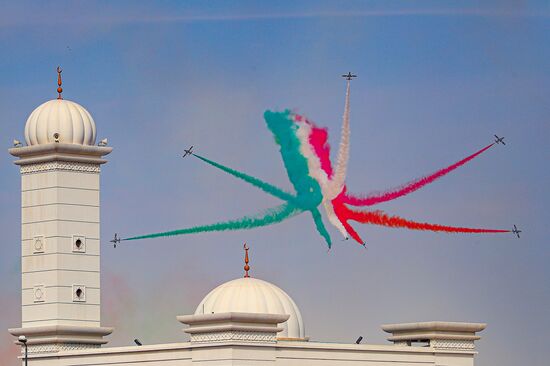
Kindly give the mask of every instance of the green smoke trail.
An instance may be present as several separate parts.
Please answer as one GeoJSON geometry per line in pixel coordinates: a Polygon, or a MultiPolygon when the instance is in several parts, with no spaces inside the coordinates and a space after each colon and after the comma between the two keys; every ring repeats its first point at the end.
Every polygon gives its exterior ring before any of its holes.
{"type": "Polygon", "coordinates": [[[298,206],[307,210],[318,207],[322,201],[322,194],[321,189],[318,183],[314,178],[310,176],[307,161],[300,151],[301,142],[296,135],[296,126],[288,110],[283,112],[273,112],[268,110],[264,114],[264,118],[268,127],[273,134],[280,149],[281,156],[289,178],[297,193],[298,206]]]}
{"type": "Polygon", "coordinates": [[[293,177],[291,180],[298,192],[298,196],[296,197],[266,182],[218,163],[196,154],[193,154],[202,161],[247,182],[280,199],[287,201],[289,205],[299,208],[299,213],[306,210],[310,211],[319,233],[326,241],[330,249],[331,245],[331,239],[323,223],[321,214],[315,207],[318,205],[319,197],[322,197],[320,187],[316,181],[310,178],[307,163],[299,151],[299,141],[296,137],[290,120],[288,118],[288,112],[283,113],[272,113],[269,120],[270,128],[278,141],[285,140],[285,146],[290,148],[281,148],[281,152],[287,171],[290,166],[289,177],[293,177]]]}
{"type": "Polygon", "coordinates": [[[318,182],[310,176],[306,158],[300,153],[300,141],[296,135],[296,126],[288,110],[282,113],[266,111],[264,115],[267,124],[280,147],[280,151],[288,176],[296,191],[296,196],[266,182],[218,163],[196,154],[192,154],[204,162],[246,182],[286,202],[261,214],[254,216],[246,216],[240,219],[200,226],[127,238],[121,240],[134,240],[217,231],[250,229],[278,223],[290,217],[305,211],[310,211],[318,231],[331,248],[331,239],[323,223],[321,215],[317,208],[322,201],[322,193],[318,182]]]}
{"type": "Polygon", "coordinates": [[[301,142],[296,134],[296,127],[289,110],[282,112],[265,111],[264,118],[268,127],[274,135],[276,141],[280,148],[281,156],[289,178],[293,185],[297,193],[296,201],[299,208],[310,211],[318,231],[325,240],[329,248],[331,247],[331,239],[323,223],[321,215],[317,208],[321,203],[323,198],[321,188],[318,182],[310,175],[307,160],[300,151],[301,142]]]}
{"type": "Polygon", "coordinates": [[[326,241],[329,248],[330,250],[332,244],[330,236],[323,223],[321,214],[320,213],[318,209],[314,209],[310,210],[311,213],[317,229],[320,234],[326,241]]]}
{"type": "Polygon", "coordinates": [[[197,154],[193,154],[198,158],[203,161],[217,168],[234,176],[247,182],[269,194],[288,202],[295,202],[296,198],[291,194],[277,187],[270,184],[259,179],[238,171],[208,159],[197,154]]]}
{"type": "Polygon", "coordinates": [[[253,216],[246,216],[239,219],[207,225],[197,226],[189,228],[171,231],[157,233],[122,239],[126,241],[153,238],[207,232],[232,230],[249,229],[275,224],[304,211],[289,203],[286,203],[267,210],[260,214],[253,216]]]}

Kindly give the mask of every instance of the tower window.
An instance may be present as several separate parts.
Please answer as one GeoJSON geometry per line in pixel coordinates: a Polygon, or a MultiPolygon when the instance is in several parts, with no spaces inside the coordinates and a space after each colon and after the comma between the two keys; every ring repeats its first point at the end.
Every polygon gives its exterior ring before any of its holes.
{"type": "Polygon", "coordinates": [[[86,240],[84,236],[78,235],[73,235],[72,240],[73,244],[72,247],[72,251],[74,252],[81,253],[85,253],[86,251],[86,240]]]}
{"type": "Polygon", "coordinates": [[[85,286],[81,285],[73,285],[73,302],[85,302],[86,300],[86,295],[85,286]]]}

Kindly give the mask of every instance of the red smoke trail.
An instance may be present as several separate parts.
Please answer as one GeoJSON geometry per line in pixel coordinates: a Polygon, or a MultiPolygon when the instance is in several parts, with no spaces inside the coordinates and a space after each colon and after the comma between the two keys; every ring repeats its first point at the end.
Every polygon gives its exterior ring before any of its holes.
{"type": "MultiPolygon", "coordinates": [[[[398,228],[405,228],[413,230],[425,230],[437,232],[458,233],[507,233],[511,230],[500,230],[475,228],[458,227],[416,222],[396,216],[391,216],[381,211],[375,211],[371,212],[367,211],[355,211],[348,208],[343,204],[339,203],[334,206],[336,214],[342,222],[346,222],[350,220],[356,221],[362,223],[398,228]]],[[[357,240],[357,238],[350,233],[356,240],[362,243],[361,239],[357,240]]]]}
{"type": "Polygon", "coordinates": [[[340,219],[344,227],[349,235],[357,242],[362,245],[365,245],[365,243],[359,235],[351,225],[345,220],[340,219]]]}
{"type": "Polygon", "coordinates": [[[349,235],[357,242],[362,245],[366,244],[355,230],[348,222],[350,209],[346,206],[343,201],[346,190],[345,185],[342,193],[337,197],[331,201],[333,208],[334,212],[338,219],[342,224],[349,235]]]}
{"type": "Polygon", "coordinates": [[[319,158],[321,163],[321,167],[326,173],[328,178],[332,178],[333,171],[330,159],[330,146],[328,143],[328,133],[327,129],[318,127],[306,120],[311,126],[311,132],[309,138],[309,142],[313,147],[316,154],[319,158]]]}
{"type": "Polygon", "coordinates": [[[355,206],[369,206],[388,201],[407,195],[440,178],[468,162],[492,147],[494,142],[475,153],[455,163],[428,176],[414,180],[402,186],[385,192],[372,194],[365,197],[360,197],[345,193],[343,199],[345,203],[355,206]]]}
{"type": "MultiPolygon", "coordinates": [[[[358,197],[348,194],[345,185],[341,194],[331,201],[334,209],[335,213],[345,229],[354,240],[361,244],[365,244],[361,237],[347,221],[352,220],[364,223],[394,227],[402,227],[417,230],[425,230],[449,232],[476,233],[510,232],[506,230],[491,230],[454,227],[415,222],[397,217],[389,216],[379,211],[373,212],[360,212],[349,209],[345,204],[349,204],[357,206],[368,206],[395,199],[413,192],[447,174],[470,161],[487,150],[495,144],[492,143],[477,152],[454,164],[446,168],[440,170],[428,176],[415,180],[401,187],[379,194],[374,194],[364,198],[358,197]]],[[[320,128],[312,124],[312,131],[309,140],[321,162],[321,167],[330,179],[333,173],[329,155],[330,149],[327,140],[328,135],[326,129],[320,128]]]]}

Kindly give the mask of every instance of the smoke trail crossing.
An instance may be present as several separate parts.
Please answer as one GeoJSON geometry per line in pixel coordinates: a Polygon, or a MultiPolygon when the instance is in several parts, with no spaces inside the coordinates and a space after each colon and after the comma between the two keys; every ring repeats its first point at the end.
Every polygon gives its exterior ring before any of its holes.
{"type": "Polygon", "coordinates": [[[348,232],[343,224],[338,218],[333,209],[331,201],[342,192],[345,182],[346,175],[349,157],[350,125],[350,82],[351,78],[348,78],[346,89],[345,104],[342,122],[341,138],[337,158],[337,165],[333,175],[330,159],[330,147],[327,141],[327,133],[325,129],[321,129],[301,115],[295,115],[293,120],[297,126],[297,130],[296,135],[300,141],[300,151],[307,161],[310,176],[314,178],[320,186],[322,193],[322,203],[329,222],[337,229],[338,229],[345,239],[348,239],[348,232]]]}
{"type": "Polygon", "coordinates": [[[322,168],[322,163],[319,157],[314,150],[314,146],[310,142],[311,136],[314,134],[315,126],[305,118],[299,115],[294,115],[294,120],[297,126],[296,134],[300,142],[300,153],[306,158],[309,171],[309,173],[319,184],[323,196],[322,203],[329,222],[339,230],[342,235],[346,238],[348,237],[345,227],[340,222],[335,214],[330,201],[326,198],[329,194],[329,178],[327,173],[322,168]]]}
{"type": "Polygon", "coordinates": [[[308,210],[316,207],[322,202],[322,194],[319,184],[310,174],[307,160],[300,151],[301,142],[297,135],[297,131],[296,126],[289,110],[282,112],[265,111],[264,118],[268,127],[273,134],[276,141],[280,148],[280,153],[289,179],[293,185],[296,191],[296,198],[299,202],[298,206],[308,210]]]}
{"type": "Polygon", "coordinates": [[[380,211],[353,210],[347,206],[370,206],[402,197],[414,192],[446,175],[477,157],[492,147],[494,143],[451,165],[426,176],[411,181],[395,188],[362,196],[348,193],[345,183],[350,151],[350,79],[353,74],[343,75],[348,78],[338,154],[334,171],[330,158],[327,129],[320,128],[303,116],[288,111],[280,112],[265,111],[264,119],[278,146],[287,175],[296,193],[290,193],[269,183],[196,154],[192,154],[202,161],[214,167],[262,190],[270,195],[285,201],[282,205],[267,210],[259,214],[238,219],[182,229],[132,237],[123,240],[133,240],[216,231],[250,229],[279,223],[293,216],[307,211],[311,214],[317,230],[330,249],[332,243],[318,207],[322,204],[330,223],[339,230],[346,239],[350,236],[361,244],[365,243],[348,221],[389,227],[452,233],[507,233],[511,230],[500,230],[451,226],[412,221],[398,216],[392,216],[380,211]]]}
{"type": "Polygon", "coordinates": [[[289,179],[293,185],[296,191],[296,205],[303,210],[307,210],[311,212],[317,229],[320,234],[325,240],[330,249],[331,245],[331,239],[322,221],[322,218],[317,208],[321,203],[323,199],[323,195],[320,184],[311,174],[310,167],[311,165],[306,156],[304,156],[302,146],[304,143],[299,136],[300,127],[296,125],[296,120],[289,110],[282,112],[265,111],[264,116],[265,121],[268,127],[273,134],[276,142],[280,147],[281,156],[289,179]]]}

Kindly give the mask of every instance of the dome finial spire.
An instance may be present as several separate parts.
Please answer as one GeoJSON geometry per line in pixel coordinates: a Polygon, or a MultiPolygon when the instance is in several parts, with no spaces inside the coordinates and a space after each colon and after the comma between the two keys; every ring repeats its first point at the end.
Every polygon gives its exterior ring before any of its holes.
{"type": "Polygon", "coordinates": [[[249,269],[250,271],[250,266],[248,265],[249,261],[248,251],[249,249],[246,243],[245,242],[243,247],[245,251],[245,257],[244,262],[245,260],[245,264],[244,268],[245,272],[244,278],[248,278],[250,277],[248,273],[249,269]]]}
{"type": "Polygon", "coordinates": [[[63,70],[62,70],[59,65],[57,68],[58,77],[57,82],[58,86],[57,90],[58,94],[57,100],[63,100],[62,93],[63,90],[61,86],[62,85],[62,81],[61,74],[63,70]]]}

